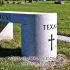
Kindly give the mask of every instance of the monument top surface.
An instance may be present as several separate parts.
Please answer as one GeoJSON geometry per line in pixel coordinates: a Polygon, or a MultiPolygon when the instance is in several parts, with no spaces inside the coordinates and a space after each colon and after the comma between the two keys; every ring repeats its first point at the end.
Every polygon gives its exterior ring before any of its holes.
{"type": "Polygon", "coordinates": [[[57,18],[56,15],[57,17],[57,13],[50,13],[36,12],[25,12],[11,11],[0,11],[0,21],[3,22],[11,22],[18,23],[16,22],[21,23],[23,23],[27,21],[25,20],[31,21],[29,20],[34,21],[38,18],[41,18],[43,20],[45,18],[49,20],[54,20],[55,21],[54,17],[55,18],[57,18]]]}
{"type": "Polygon", "coordinates": [[[0,13],[8,13],[19,14],[33,14],[35,15],[42,14],[40,15],[44,14],[42,15],[51,14],[49,15],[53,14],[57,14],[58,13],[53,13],[41,12],[24,12],[12,11],[0,11],[0,13]]]}

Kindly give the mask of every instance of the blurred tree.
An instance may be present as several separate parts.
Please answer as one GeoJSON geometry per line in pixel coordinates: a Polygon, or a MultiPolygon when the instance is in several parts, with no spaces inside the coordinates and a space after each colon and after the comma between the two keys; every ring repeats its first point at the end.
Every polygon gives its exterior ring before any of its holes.
{"type": "Polygon", "coordinates": [[[0,0],[0,5],[3,5],[4,4],[4,0],[0,0]]]}

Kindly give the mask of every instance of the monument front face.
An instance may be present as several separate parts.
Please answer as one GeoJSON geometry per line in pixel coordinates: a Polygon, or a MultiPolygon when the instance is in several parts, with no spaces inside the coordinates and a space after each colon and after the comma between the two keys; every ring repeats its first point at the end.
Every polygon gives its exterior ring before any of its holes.
{"type": "Polygon", "coordinates": [[[44,57],[56,57],[57,55],[57,18],[56,14],[51,13],[53,14],[49,13],[45,15],[43,15],[37,16],[36,19],[37,19],[36,22],[36,40],[37,52],[38,50],[37,56],[44,57]]]}

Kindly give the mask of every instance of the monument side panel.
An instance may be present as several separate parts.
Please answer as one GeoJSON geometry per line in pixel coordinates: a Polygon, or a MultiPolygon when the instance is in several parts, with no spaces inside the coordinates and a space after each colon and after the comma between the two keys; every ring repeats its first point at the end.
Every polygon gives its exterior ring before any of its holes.
{"type": "Polygon", "coordinates": [[[46,13],[48,14],[37,15],[36,18],[36,44],[37,52],[37,56],[43,58],[47,59],[56,58],[57,56],[57,14],[55,13],[46,13]]]}

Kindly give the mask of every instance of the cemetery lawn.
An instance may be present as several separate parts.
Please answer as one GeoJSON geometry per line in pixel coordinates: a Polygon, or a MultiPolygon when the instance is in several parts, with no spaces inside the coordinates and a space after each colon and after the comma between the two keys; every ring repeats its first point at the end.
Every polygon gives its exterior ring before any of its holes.
{"type": "MultiPolygon", "coordinates": [[[[65,2],[65,4],[63,5],[57,4],[57,5],[53,3],[55,2],[35,2],[33,3],[26,3],[22,5],[7,4],[1,5],[0,7],[0,11],[25,11],[34,12],[32,11],[36,12],[34,11],[39,12],[57,12],[58,16],[58,34],[61,34],[68,35],[69,37],[70,33],[70,2],[65,2]]],[[[0,70],[40,70],[40,68],[32,66],[23,66],[24,62],[25,61],[16,61],[10,60],[9,61],[8,56],[10,57],[15,56],[15,57],[17,56],[21,56],[21,25],[19,24],[14,24],[14,39],[10,41],[8,41],[4,40],[0,42],[0,70]]],[[[61,41],[58,41],[58,53],[60,53],[64,54],[68,57],[70,58],[70,43],[65,42],[61,41]]],[[[56,68],[53,70],[70,70],[70,63],[67,64],[62,67],[56,68]]]]}
{"type": "Polygon", "coordinates": [[[50,1],[52,2],[47,1],[49,2],[38,2],[30,3],[26,3],[22,5],[6,4],[5,4],[1,6],[0,7],[0,11],[23,11],[36,12],[56,12],[58,15],[58,33],[61,34],[68,34],[69,36],[70,32],[70,1],[64,3],[66,4],[62,5],[58,4],[59,5],[55,4],[53,3],[55,2],[50,1]]]}

